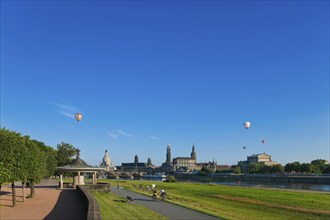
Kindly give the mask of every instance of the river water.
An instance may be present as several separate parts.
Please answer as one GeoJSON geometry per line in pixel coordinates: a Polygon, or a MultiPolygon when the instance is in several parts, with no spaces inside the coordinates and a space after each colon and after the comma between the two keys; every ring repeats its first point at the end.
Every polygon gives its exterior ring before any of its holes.
{"type": "Polygon", "coordinates": [[[241,182],[215,182],[215,184],[223,185],[238,186],[243,186],[267,188],[278,188],[287,189],[302,190],[306,190],[321,191],[330,192],[330,185],[320,184],[316,184],[296,183],[277,183],[257,182],[250,182],[248,183],[240,181],[241,182]]]}

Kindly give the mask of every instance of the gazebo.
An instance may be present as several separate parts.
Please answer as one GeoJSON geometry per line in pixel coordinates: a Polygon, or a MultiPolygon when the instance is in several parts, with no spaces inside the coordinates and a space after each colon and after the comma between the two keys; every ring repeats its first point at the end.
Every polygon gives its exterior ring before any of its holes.
{"type": "Polygon", "coordinates": [[[97,184],[97,182],[96,173],[100,171],[105,171],[105,168],[94,167],[87,164],[84,160],[80,159],[80,151],[78,148],[77,153],[77,157],[69,164],[65,166],[57,167],[57,171],[60,175],[60,188],[63,189],[63,174],[67,172],[71,172],[74,174],[73,179],[73,186],[80,185],[85,185],[84,179],[83,175],[80,174],[85,173],[92,173],[92,185],[97,184]]]}

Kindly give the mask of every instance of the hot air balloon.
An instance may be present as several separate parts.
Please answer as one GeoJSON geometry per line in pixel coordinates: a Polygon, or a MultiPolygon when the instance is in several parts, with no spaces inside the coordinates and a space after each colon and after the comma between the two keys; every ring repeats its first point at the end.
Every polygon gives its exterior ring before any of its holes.
{"type": "Polygon", "coordinates": [[[245,145],[244,147],[243,145],[243,149],[246,149],[245,145]]]}
{"type": "Polygon", "coordinates": [[[251,124],[250,125],[250,121],[249,123],[248,121],[244,123],[244,126],[247,130],[249,128],[251,124]]]}
{"type": "Polygon", "coordinates": [[[265,142],[265,140],[262,140],[262,144],[266,143],[265,142]]]}
{"type": "Polygon", "coordinates": [[[82,114],[80,113],[76,113],[75,115],[75,119],[78,121],[80,121],[82,118],[82,114]]]}

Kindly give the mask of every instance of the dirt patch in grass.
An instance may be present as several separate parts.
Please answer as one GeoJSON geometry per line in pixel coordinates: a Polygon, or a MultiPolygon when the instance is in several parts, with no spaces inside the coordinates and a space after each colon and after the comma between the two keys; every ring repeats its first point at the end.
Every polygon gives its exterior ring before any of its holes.
{"type": "Polygon", "coordinates": [[[324,215],[329,215],[330,217],[330,210],[315,210],[302,208],[289,206],[279,205],[271,203],[269,203],[257,200],[247,198],[243,197],[230,196],[224,195],[212,195],[211,197],[223,199],[227,200],[240,202],[252,204],[265,206],[269,207],[274,208],[284,209],[292,211],[307,213],[310,213],[324,215]]]}

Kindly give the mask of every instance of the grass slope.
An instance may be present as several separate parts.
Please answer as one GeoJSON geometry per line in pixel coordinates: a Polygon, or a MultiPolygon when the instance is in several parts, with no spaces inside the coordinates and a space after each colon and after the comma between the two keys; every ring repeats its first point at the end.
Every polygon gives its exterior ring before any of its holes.
{"type": "Polygon", "coordinates": [[[167,200],[173,203],[215,216],[226,219],[314,219],[330,219],[330,193],[299,192],[274,189],[265,189],[245,187],[233,186],[211,185],[194,183],[170,183],[143,181],[137,181],[131,180],[127,181],[117,181],[111,180],[112,184],[115,185],[119,182],[120,185],[125,187],[130,190],[151,196],[151,192],[145,190],[147,185],[151,186],[152,182],[156,184],[158,189],[164,188],[167,192],[167,200]],[[142,190],[140,189],[141,184],[142,190]]]}
{"type": "Polygon", "coordinates": [[[151,219],[155,220],[160,219],[166,219],[165,217],[148,209],[138,205],[129,203],[123,198],[122,198],[110,193],[99,193],[93,192],[92,194],[96,199],[99,205],[100,210],[102,219],[137,219],[135,220],[142,219],[151,219]]]}

